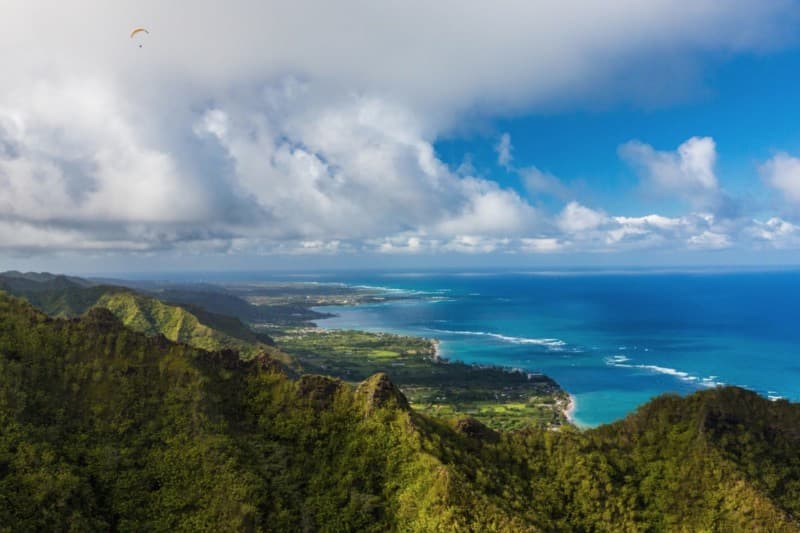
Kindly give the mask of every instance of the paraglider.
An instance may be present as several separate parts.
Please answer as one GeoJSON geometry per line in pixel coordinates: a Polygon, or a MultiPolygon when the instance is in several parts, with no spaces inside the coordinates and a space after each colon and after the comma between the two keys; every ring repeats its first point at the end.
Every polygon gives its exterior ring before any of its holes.
{"type": "MultiPolygon", "coordinates": [[[[140,39],[144,37],[144,35],[149,35],[149,31],[145,28],[141,27],[137,27],[132,30],[130,34],[130,38],[133,39],[135,38],[140,39]]],[[[138,45],[142,49],[142,44],[140,41],[138,45]]]]}

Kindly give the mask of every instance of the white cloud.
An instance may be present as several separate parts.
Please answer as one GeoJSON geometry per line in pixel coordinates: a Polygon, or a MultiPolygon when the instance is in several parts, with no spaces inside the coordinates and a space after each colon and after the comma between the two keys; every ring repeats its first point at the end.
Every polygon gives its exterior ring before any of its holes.
{"type": "Polygon", "coordinates": [[[520,250],[524,252],[537,253],[547,253],[561,251],[568,245],[556,238],[525,238],[520,240],[520,250]]]}
{"type": "Polygon", "coordinates": [[[213,136],[233,166],[233,181],[242,195],[255,199],[261,208],[280,223],[270,234],[277,239],[299,235],[317,238],[373,238],[411,230],[426,230],[446,237],[464,234],[516,234],[535,222],[535,211],[514,192],[489,181],[473,177],[462,177],[452,172],[436,158],[431,144],[423,139],[418,121],[403,109],[373,98],[352,98],[332,108],[316,107],[299,116],[292,116],[284,121],[262,114],[233,115],[219,109],[209,112],[199,124],[196,131],[213,136]]]}
{"type": "Polygon", "coordinates": [[[436,226],[437,231],[446,235],[460,234],[499,235],[506,235],[515,236],[530,230],[536,225],[538,217],[535,210],[513,191],[502,189],[492,182],[470,178],[466,178],[463,183],[467,197],[467,202],[461,211],[453,217],[443,221],[436,226]]]}
{"type": "Polygon", "coordinates": [[[508,169],[510,166],[513,159],[512,152],[513,148],[511,141],[510,134],[503,132],[498,143],[495,147],[495,150],[499,156],[497,160],[499,165],[508,169]]]}
{"type": "Polygon", "coordinates": [[[692,247],[706,249],[721,249],[730,247],[732,244],[730,237],[727,235],[710,231],[704,231],[702,234],[691,236],[688,240],[688,244],[692,247]]]}
{"type": "Polygon", "coordinates": [[[727,247],[734,243],[729,233],[741,231],[741,227],[718,221],[712,214],[697,213],[678,217],[667,217],[655,214],[635,217],[609,216],[602,212],[594,210],[573,202],[564,208],[557,219],[558,229],[570,238],[561,242],[561,248],[576,251],[610,252],[630,250],[653,249],[709,249],[727,247]]]}
{"type": "Polygon", "coordinates": [[[7,102],[0,102],[0,143],[9,149],[0,152],[0,210],[7,217],[48,222],[63,220],[86,221],[167,223],[174,222],[197,222],[210,218],[211,199],[206,196],[203,186],[181,172],[176,161],[168,153],[150,145],[130,124],[136,112],[117,99],[112,89],[100,82],[86,81],[71,81],[59,86],[41,82],[24,94],[13,93],[7,102]]]}
{"type": "Polygon", "coordinates": [[[267,79],[289,72],[346,89],[392,96],[404,104],[428,113],[468,109],[477,103],[489,109],[509,109],[547,101],[615,93],[640,100],[649,98],[641,83],[649,75],[648,88],[693,73],[681,67],[684,57],[697,50],[723,51],[760,50],[780,42],[791,28],[785,16],[792,6],[783,0],[697,0],[690,6],[671,0],[601,2],[576,0],[525,3],[503,0],[493,10],[480,3],[446,0],[435,3],[413,0],[389,5],[348,0],[332,3],[229,0],[223,10],[215,0],[195,0],[189,10],[184,3],[155,0],[118,0],[112,5],[100,0],[75,0],[71,2],[12,0],[3,3],[4,31],[0,37],[0,49],[18,51],[4,62],[4,83],[45,66],[52,72],[103,72],[125,80],[134,92],[143,91],[159,99],[163,81],[173,80],[185,90],[193,86],[212,90],[231,85],[267,79]],[[672,67],[620,77],[619,72],[646,57],[655,57],[672,67]],[[152,31],[141,50],[127,38],[131,27],[142,24],[152,31]]]}
{"type": "Polygon", "coordinates": [[[645,247],[655,245],[679,245],[700,234],[707,230],[713,222],[713,217],[709,215],[693,215],[678,217],[667,217],[654,214],[638,217],[613,217],[618,226],[608,231],[606,238],[607,244],[616,245],[632,245],[636,247],[645,247]]]}
{"type": "Polygon", "coordinates": [[[773,217],[764,222],[758,220],[754,220],[752,225],[746,229],[746,233],[750,235],[756,242],[760,242],[776,249],[800,249],[800,226],[793,224],[778,217],[773,217]]]}
{"type": "Polygon", "coordinates": [[[760,167],[760,171],[763,177],[768,184],[780,192],[789,203],[800,204],[800,159],[791,156],[785,153],[778,153],[760,167]]]}
{"type": "Polygon", "coordinates": [[[17,221],[0,220],[0,251],[13,251],[25,253],[39,253],[57,250],[100,251],[146,251],[153,248],[152,243],[139,239],[124,239],[118,238],[104,239],[99,235],[89,239],[79,230],[60,227],[56,225],[43,225],[17,221]]]}
{"type": "MultiPolygon", "coordinates": [[[[760,50],[781,43],[787,6],[783,0],[717,2],[700,0],[688,7],[671,0],[603,2],[504,2],[491,10],[478,3],[409,1],[391,5],[356,1],[301,3],[231,0],[221,10],[217,1],[197,0],[188,10],[183,3],[148,0],[45,2],[5,1],[0,49],[15,51],[4,58],[0,100],[0,248],[8,250],[163,250],[172,247],[237,253],[249,249],[341,253],[382,241],[415,253],[422,250],[488,251],[510,249],[527,239],[526,248],[555,248],[567,242],[547,232],[557,228],[515,191],[474,175],[469,165],[454,173],[437,158],[432,146],[441,135],[470,117],[621,101],[649,104],[653,90],[668,76],[692,86],[692,70],[679,68],[685,58],[701,52],[760,50]],[[127,38],[128,30],[140,24],[152,31],[141,49],[127,38]],[[676,66],[654,77],[639,66],[656,60],[676,66]]],[[[701,139],[675,155],[679,170],[706,188],[713,175],[713,144],[701,139]]],[[[580,209],[560,222],[577,236],[611,231],[580,209]]],[[[528,169],[527,187],[568,200],[557,178],[528,169]]],[[[501,137],[499,163],[512,165],[511,138],[501,137]]]]}
{"type": "Polygon", "coordinates": [[[568,204],[563,210],[557,219],[557,223],[560,229],[565,232],[571,234],[584,232],[589,230],[593,230],[610,221],[605,213],[593,210],[573,201],[568,204]]]}
{"type": "Polygon", "coordinates": [[[552,196],[561,200],[568,200],[572,194],[570,190],[559,178],[548,172],[542,171],[534,166],[530,166],[517,170],[522,180],[524,185],[530,194],[535,197],[543,194],[552,196]]]}
{"type": "Polygon", "coordinates": [[[449,252],[470,253],[479,253],[483,254],[504,250],[512,241],[506,238],[491,238],[475,235],[460,235],[444,243],[440,247],[441,251],[449,252]]]}
{"type": "Polygon", "coordinates": [[[714,170],[716,159],[716,145],[711,137],[692,137],[680,145],[676,151],[657,151],[652,146],[636,141],[631,141],[621,146],[619,150],[621,157],[635,168],[645,183],[657,191],[675,194],[687,199],[706,205],[710,202],[715,202],[719,193],[718,183],[714,170]]]}

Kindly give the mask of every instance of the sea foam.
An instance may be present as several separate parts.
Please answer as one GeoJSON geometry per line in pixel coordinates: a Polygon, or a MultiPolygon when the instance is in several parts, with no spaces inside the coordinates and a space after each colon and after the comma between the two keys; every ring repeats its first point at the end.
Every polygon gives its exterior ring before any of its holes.
{"type": "Polygon", "coordinates": [[[697,384],[704,387],[712,388],[723,385],[723,382],[716,381],[717,376],[699,377],[677,369],[657,365],[645,364],[636,364],[630,363],[630,359],[623,355],[614,355],[605,358],[605,363],[610,366],[645,370],[650,372],[662,374],[671,376],[683,381],[697,384]]]}
{"type": "Polygon", "coordinates": [[[431,329],[431,331],[450,334],[472,336],[485,336],[497,339],[514,344],[527,344],[544,346],[552,350],[561,350],[567,343],[557,338],[532,338],[509,336],[496,333],[480,331],[449,330],[441,329],[431,329]]]}

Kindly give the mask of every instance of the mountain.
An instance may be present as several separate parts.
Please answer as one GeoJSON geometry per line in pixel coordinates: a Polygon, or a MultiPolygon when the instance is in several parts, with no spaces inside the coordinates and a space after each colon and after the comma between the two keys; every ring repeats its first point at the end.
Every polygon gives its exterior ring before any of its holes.
{"type": "Polygon", "coordinates": [[[84,279],[46,273],[22,273],[11,271],[0,273],[0,290],[4,290],[11,294],[24,297],[37,307],[54,316],[77,316],[89,309],[106,292],[123,290],[117,287],[109,286],[94,286],[84,279]]]}
{"type": "Polygon", "coordinates": [[[656,399],[617,423],[591,430],[497,432],[472,419],[440,420],[415,413],[386,373],[373,376],[354,388],[328,376],[310,375],[293,380],[266,354],[244,362],[230,349],[212,352],[130,330],[107,308],[94,307],[81,318],[56,319],[39,312],[23,300],[0,294],[0,529],[28,530],[465,531],[625,531],[630,530],[797,531],[800,509],[800,405],[782,401],[772,402],[739,388],[724,388],[656,399]]]}
{"type": "Polygon", "coordinates": [[[136,331],[151,335],[162,334],[171,341],[186,343],[195,347],[213,351],[225,349],[237,350],[243,358],[248,359],[263,352],[283,358],[285,354],[279,354],[272,341],[267,335],[255,333],[238,319],[208,312],[198,307],[187,308],[167,304],[155,298],[128,291],[110,291],[105,293],[96,301],[95,305],[108,309],[121,320],[124,325],[136,331]]]}
{"type": "Polygon", "coordinates": [[[20,273],[11,271],[0,274],[0,290],[4,290],[13,295],[23,297],[45,313],[55,317],[75,317],[87,312],[91,307],[100,306],[107,308],[120,318],[124,324],[134,330],[150,335],[162,334],[169,340],[186,343],[196,347],[211,350],[231,349],[239,351],[242,357],[250,358],[260,353],[265,352],[287,364],[293,364],[290,357],[274,347],[274,343],[268,335],[256,333],[238,319],[209,312],[199,306],[166,304],[155,298],[124,287],[112,285],[95,285],[90,281],[80,278],[44,273],[20,273]]]}
{"type": "MultiPolygon", "coordinates": [[[[163,301],[180,305],[191,305],[203,308],[218,314],[236,317],[244,322],[253,324],[264,323],[293,326],[300,325],[306,325],[313,320],[325,318],[333,315],[312,310],[305,302],[302,304],[295,302],[272,303],[271,305],[255,305],[239,296],[223,290],[219,286],[201,287],[196,285],[189,287],[172,286],[155,290],[151,293],[163,301]]],[[[284,291],[291,290],[284,287],[284,291]]]]}
{"type": "Polygon", "coordinates": [[[86,287],[97,284],[91,281],[77,277],[58,274],[53,274],[45,272],[38,273],[32,272],[7,271],[0,274],[0,276],[6,280],[14,280],[20,283],[28,282],[39,283],[56,283],[77,285],[86,287]]]}

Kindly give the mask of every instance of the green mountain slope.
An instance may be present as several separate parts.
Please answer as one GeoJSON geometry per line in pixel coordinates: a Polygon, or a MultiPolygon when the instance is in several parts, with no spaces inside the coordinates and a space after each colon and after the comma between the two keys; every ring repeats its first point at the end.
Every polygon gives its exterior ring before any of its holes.
{"type": "MultiPolygon", "coordinates": [[[[424,445],[401,396],[383,376],[377,376],[356,391],[331,378],[311,375],[293,382],[279,372],[275,363],[265,356],[245,363],[231,352],[211,353],[129,331],[107,309],[95,308],[82,320],[53,320],[37,312],[23,302],[0,296],[0,526],[11,524],[19,530],[153,530],[158,531],[235,530],[357,529],[384,531],[392,525],[425,530],[428,524],[454,524],[454,507],[448,501],[452,483],[448,467],[421,449],[424,445]]],[[[476,493],[469,500],[479,501],[488,499],[476,493]]],[[[504,516],[503,520],[514,525],[514,516],[504,516]]],[[[486,515],[497,521],[499,510],[486,515]]]]}
{"type": "Polygon", "coordinates": [[[171,341],[180,342],[211,351],[229,349],[238,351],[243,358],[248,359],[262,352],[268,352],[272,355],[279,355],[279,351],[262,340],[268,337],[254,333],[237,319],[209,313],[199,308],[192,309],[194,313],[182,307],[166,304],[157,299],[128,291],[104,293],[94,305],[108,309],[121,320],[124,325],[136,331],[151,335],[162,334],[171,341]]]}
{"type": "Polygon", "coordinates": [[[532,430],[500,434],[469,418],[450,425],[414,412],[385,374],[375,375],[354,388],[326,376],[305,376],[293,382],[265,355],[244,362],[231,351],[209,352],[129,330],[108,310],[96,307],[81,319],[51,319],[23,301],[0,295],[0,530],[249,531],[663,531],[794,531],[798,530],[800,467],[800,405],[769,401],[736,387],[707,391],[684,398],[662,396],[619,423],[584,432],[532,430]]]}
{"type": "Polygon", "coordinates": [[[42,284],[43,283],[67,283],[87,287],[95,284],[88,280],[82,278],[60,274],[53,274],[45,272],[31,272],[8,271],[0,273],[0,277],[10,281],[14,281],[19,283],[30,282],[42,284]]]}
{"type": "Polygon", "coordinates": [[[0,273],[0,289],[17,296],[23,297],[29,301],[35,306],[50,315],[59,317],[78,316],[93,306],[103,294],[126,290],[119,287],[103,285],[93,286],[87,281],[77,278],[45,273],[20,273],[12,271],[0,273]]]}
{"type": "Polygon", "coordinates": [[[274,347],[274,343],[268,335],[256,333],[238,319],[209,312],[199,307],[189,306],[168,305],[156,299],[119,286],[93,285],[88,280],[45,273],[29,273],[5,272],[0,275],[0,289],[24,298],[49,315],[56,317],[72,317],[81,315],[94,306],[106,307],[121,319],[125,325],[136,331],[151,335],[161,334],[173,341],[186,343],[199,348],[210,350],[232,349],[239,351],[242,357],[250,358],[260,353],[265,352],[287,364],[292,364],[291,358],[274,347]]]}
{"type": "MultiPolygon", "coordinates": [[[[205,290],[171,287],[153,292],[162,301],[183,305],[194,305],[219,314],[236,317],[245,322],[253,324],[267,324],[289,326],[305,325],[314,320],[328,317],[332,315],[310,309],[308,302],[281,301],[272,303],[268,305],[255,305],[237,295],[222,291],[219,287],[210,287],[205,290]]],[[[284,290],[290,291],[291,287],[284,290]]]]}

